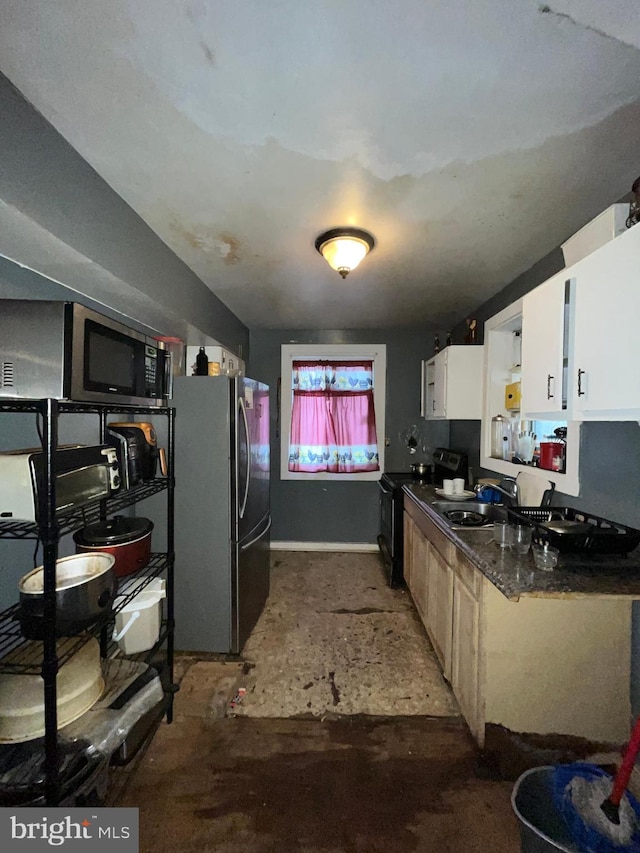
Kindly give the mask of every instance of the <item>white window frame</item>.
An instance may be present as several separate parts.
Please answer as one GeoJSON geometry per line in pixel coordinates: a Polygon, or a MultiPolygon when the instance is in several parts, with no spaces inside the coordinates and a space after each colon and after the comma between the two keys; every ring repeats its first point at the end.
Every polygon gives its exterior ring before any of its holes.
{"type": "Polygon", "coordinates": [[[344,344],[338,345],[316,344],[284,344],[281,348],[280,452],[281,456],[280,473],[281,480],[342,481],[378,481],[384,469],[386,377],[386,344],[344,344]],[[373,361],[374,385],[374,406],[379,458],[379,470],[371,472],[341,473],[325,472],[314,473],[289,471],[288,466],[292,403],[292,364],[294,360],[315,359],[354,361],[364,359],[373,361]]]}

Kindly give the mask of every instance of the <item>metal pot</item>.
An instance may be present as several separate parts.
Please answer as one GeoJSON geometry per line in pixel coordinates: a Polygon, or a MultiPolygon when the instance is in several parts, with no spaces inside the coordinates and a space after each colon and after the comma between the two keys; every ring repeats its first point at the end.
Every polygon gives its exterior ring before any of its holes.
{"type": "MultiPolygon", "coordinates": [[[[90,552],[63,558],[56,561],[56,636],[70,636],[78,633],[93,624],[103,620],[110,614],[117,587],[117,582],[114,569],[115,558],[109,554],[90,552]]],[[[44,604],[44,569],[42,565],[21,578],[18,585],[20,596],[20,622],[23,635],[30,639],[42,639],[45,635],[44,604]]]]}
{"type": "Polygon", "coordinates": [[[115,517],[86,527],[73,535],[78,554],[86,551],[107,553],[113,555],[115,562],[114,569],[117,577],[125,576],[144,568],[149,562],[151,555],[151,534],[154,524],[148,519],[139,517],[131,518],[120,516],[115,517]]]}
{"type": "Polygon", "coordinates": [[[431,467],[430,463],[422,462],[411,464],[410,468],[412,476],[418,479],[430,479],[431,475],[431,467]]]}

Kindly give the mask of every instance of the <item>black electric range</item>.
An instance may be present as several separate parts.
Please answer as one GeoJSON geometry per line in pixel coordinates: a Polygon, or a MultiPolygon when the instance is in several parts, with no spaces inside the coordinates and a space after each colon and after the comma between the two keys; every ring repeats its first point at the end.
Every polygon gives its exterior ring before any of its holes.
{"type": "Polygon", "coordinates": [[[437,448],[433,454],[433,477],[430,469],[424,477],[407,472],[384,472],[379,482],[379,532],[377,541],[385,566],[389,573],[389,582],[392,587],[404,586],[403,559],[403,485],[410,482],[434,483],[441,486],[443,478],[463,477],[466,481],[468,474],[468,458],[465,453],[445,448],[437,448]]]}
{"type": "Polygon", "coordinates": [[[404,586],[403,564],[403,499],[402,488],[405,483],[430,481],[430,474],[424,478],[419,478],[408,472],[385,472],[379,482],[379,532],[377,540],[384,563],[389,573],[389,582],[392,587],[404,586]]]}

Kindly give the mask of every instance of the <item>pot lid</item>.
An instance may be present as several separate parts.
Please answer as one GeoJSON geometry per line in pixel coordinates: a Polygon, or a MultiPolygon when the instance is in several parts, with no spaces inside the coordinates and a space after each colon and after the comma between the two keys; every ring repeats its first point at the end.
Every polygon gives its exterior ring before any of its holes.
{"type": "Polygon", "coordinates": [[[106,546],[126,543],[138,539],[151,532],[153,528],[153,522],[147,518],[137,517],[128,517],[117,515],[112,518],[88,526],[74,534],[74,541],[78,544],[91,547],[96,546],[106,546]]]}

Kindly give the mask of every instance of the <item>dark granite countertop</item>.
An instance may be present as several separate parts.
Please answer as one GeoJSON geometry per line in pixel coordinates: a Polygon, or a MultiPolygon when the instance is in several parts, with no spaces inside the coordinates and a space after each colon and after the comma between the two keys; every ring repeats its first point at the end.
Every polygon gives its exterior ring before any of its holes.
{"type": "Polygon", "coordinates": [[[429,518],[508,599],[517,600],[520,596],[557,597],[607,596],[640,598],[640,547],[627,555],[614,555],[560,554],[557,567],[552,571],[536,570],[531,551],[524,557],[516,557],[509,548],[503,550],[491,540],[491,528],[451,529],[444,520],[430,505],[443,499],[436,494],[433,486],[410,483],[403,486],[404,494],[424,511],[429,518]]]}

